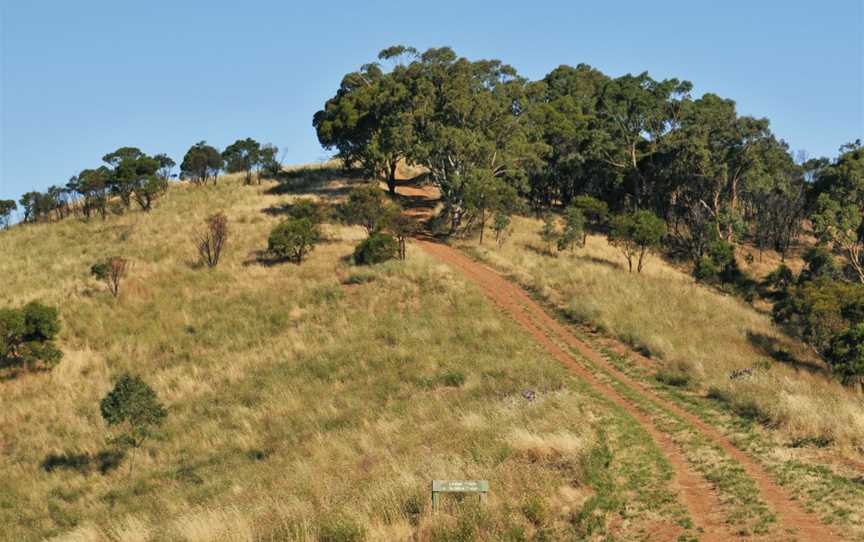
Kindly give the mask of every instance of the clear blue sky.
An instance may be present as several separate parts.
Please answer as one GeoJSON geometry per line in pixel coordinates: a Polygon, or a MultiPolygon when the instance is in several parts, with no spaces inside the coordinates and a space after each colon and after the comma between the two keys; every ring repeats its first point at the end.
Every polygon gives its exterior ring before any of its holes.
{"type": "Polygon", "coordinates": [[[343,74],[375,58],[379,50],[396,42],[419,48],[448,45],[468,58],[499,58],[515,66],[525,76],[538,79],[559,64],[589,63],[614,76],[647,70],[656,78],[677,77],[693,81],[696,95],[709,91],[737,100],[741,113],[768,117],[776,134],[813,156],[834,155],[841,144],[864,136],[864,0],[793,1],[740,0],[578,2],[492,2],[439,0],[434,2],[336,1],[327,2],[150,0],[143,2],[74,0],[0,0],[0,198],[18,198],[23,192],[62,183],[82,168],[99,165],[101,156],[121,146],[137,146],[149,153],[167,152],[179,162],[188,146],[203,139],[221,148],[240,137],[250,137],[286,148],[286,163],[310,162],[324,157],[311,126],[312,115],[335,91],[343,74]]]}

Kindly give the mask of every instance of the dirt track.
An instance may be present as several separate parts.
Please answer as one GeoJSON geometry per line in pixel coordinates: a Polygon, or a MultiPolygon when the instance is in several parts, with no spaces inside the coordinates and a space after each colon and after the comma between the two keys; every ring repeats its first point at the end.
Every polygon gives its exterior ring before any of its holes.
{"type": "MultiPolygon", "coordinates": [[[[427,240],[416,240],[417,244],[428,253],[457,270],[478,286],[506,313],[522,326],[558,360],[600,393],[620,406],[638,421],[651,436],[672,465],[675,474],[674,483],[697,528],[703,530],[699,540],[710,541],[743,540],[734,525],[728,525],[722,518],[722,506],[716,492],[688,463],[685,456],[669,435],[661,431],[650,417],[609,385],[597,379],[578,358],[566,350],[571,348],[638,394],[687,422],[704,436],[721,447],[740,464],[748,476],[755,481],[761,497],[777,516],[777,522],[767,539],[829,542],[844,540],[834,529],[823,524],[786,490],[774,482],[764,468],[735,446],[719,431],[692,414],[657,395],[616,368],[598,352],[572,334],[521,289],[488,267],[476,262],[452,247],[427,240]]],[[[675,539],[677,535],[669,531],[663,539],[675,539]]]]}

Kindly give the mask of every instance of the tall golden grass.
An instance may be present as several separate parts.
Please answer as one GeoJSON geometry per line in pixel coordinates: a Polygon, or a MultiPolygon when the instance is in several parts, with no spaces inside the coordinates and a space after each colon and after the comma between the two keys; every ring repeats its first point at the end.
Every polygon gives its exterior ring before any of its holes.
{"type": "MultiPolygon", "coordinates": [[[[255,261],[282,206],[297,194],[270,195],[275,185],[243,186],[239,177],[225,177],[214,187],[174,186],[153,212],[19,227],[0,233],[0,306],[15,306],[36,299],[59,307],[63,326],[58,343],[66,356],[53,372],[25,374],[0,382],[0,540],[133,541],[174,540],[350,540],[360,532],[368,540],[443,539],[462,528],[480,540],[500,540],[508,533],[555,529],[565,532],[592,489],[584,482],[583,459],[596,443],[599,426],[615,448],[628,427],[617,410],[584,392],[571,376],[455,274],[409,246],[409,260],[357,271],[346,259],[363,233],[357,228],[326,226],[326,239],[303,264],[261,265],[255,261]],[[107,448],[107,432],[97,405],[122,370],[141,374],[170,411],[165,427],[138,452],[131,474],[126,462],[102,475],[94,458],[107,448]],[[490,479],[493,490],[485,509],[450,499],[437,517],[430,514],[428,487],[433,478],[490,479]],[[191,237],[205,217],[220,210],[229,218],[230,236],[220,265],[211,271],[198,265],[191,237]],[[113,254],[130,259],[131,268],[116,300],[88,274],[93,262],[113,254]],[[541,526],[518,512],[525,499],[541,499],[549,511],[541,526]],[[523,389],[535,390],[538,398],[530,403],[520,395],[523,389]]],[[[316,188],[314,198],[339,198],[349,181],[333,180],[316,188]]],[[[620,453],[634,461],[646,462],[642,449],[628,445],[620,453]]],[[[643,521],[652,521],[659,512],[646,508],[643,521]]]]}
{"type": "Polygon", "coordinates": [[[823,366],[804,345],[786,336],[772,322],[770,316],[737,299],[696,283],[691,277],[657,257],[650,258],[642,274],[628,273],[623,256],[601,236],[589,235],[585,248],[549,255],[539,237],[541,221],[516,216],[509,239],[499,249],[492,243],[478,245],[476,239],[462,243],[480,258],[499,268],[565,311],[573,318],[599,326],[638,349],[646,351],[663,362],[660,368],[685,371],[696,380],[698,386],[728,400],[738,409],[749,412],[794,435],[825,437],[841,445],[864,446],[864,400],[837,383],[823,366]],[[758,367],[751,378],[730,379],[730,372],[747,367],[758,367]],[[774,361],[772,354],[783,350],[801,364],[774,361]]]}

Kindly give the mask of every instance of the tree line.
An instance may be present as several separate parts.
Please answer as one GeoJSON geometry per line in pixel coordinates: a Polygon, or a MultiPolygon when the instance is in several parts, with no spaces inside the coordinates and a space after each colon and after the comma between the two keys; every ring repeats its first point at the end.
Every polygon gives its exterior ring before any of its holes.
{"type": "Polygon", "coordinates": [[[560,66],[536,82],[520,76],[515,68],[498,60],[468,60],[447,47],[419,51],[411,47],[395,46],[382,50],[377,59],[344,76],[336,92],[312,118],[319,141],[326,148],[336,150],[346,166],[387,182],[391,194],[396,191],[398,162],[420,166],[442,195],[448,233],[483,232],[489,223],[498,235],[506,228],[511,214],[527,208],[547,217],[541,235],[550,247],[574,247],[580,230],[589,227],[605,233],[638,271],[646,251],[657,249],[672,257],[691,261],[696,279],[750,295],[774,295],[776,320],[806,340],[832,364],[860,364],[856,374],[864,375],[864,347],[842,349],[838,338],[864,335],[864,305],[848,302],[838,290],[861,292],[864,287],[864,152],[859,141],[841,147],[838,158],[808,158],[805,152],[792,153],[788,144],[772,133],[768,119],[739,114],[734,101],[710,92],[695,98],[691,81],[675,78],[656,80],[646,72],[613,77],[590,65],[560,66]],[[787,279],[779,291],[770,284],[757,284],[739,269],[737,246],[748,241],[761,252],[772,248],[784,258],[805,232],[817,237],[820,251],[809,255],[813,266],[826,254],[833,270],[814,282],[812,270],[792,278],[782,269],[776,271],[787,279]],[[820,295],[833,300],[833,310],[814,317],[820,295]],[[831,336],[818,342],[807,329],[818,329],[831,336]],[[561,231],[550,211],[563,215],[565,226],[561,231]]]}
{"type": "Polygon", "coordinates": [[[53,185],[43,192],[33,191],[25,193],[19,200],[0,200],[0,228],[10,226],[12,216],[20,207],[24,224],[64,219],[70,216],[80,216],[88,219],[95,216],[106,217],[109,211],[120,213],[129,210],[135,205],[145,212],[151,211],[154,203],[166,193],[170,179],[177,177],[202,186],[211,180],[214,184],[220,172],[243,173],[246,184],[260,181],[261,175],[275,175],[282,169],[277,158],[278,148],[270,144],[263,145],[251,138],[237,140],[221,151],[203,141],[194,144],[185,154],[179,168],[179,176],[174,173],[176,162],[166,154],[148,155],[136,147],[122,147],[102,157],[103,165],[82,170],[62,185],[53,185]]]}

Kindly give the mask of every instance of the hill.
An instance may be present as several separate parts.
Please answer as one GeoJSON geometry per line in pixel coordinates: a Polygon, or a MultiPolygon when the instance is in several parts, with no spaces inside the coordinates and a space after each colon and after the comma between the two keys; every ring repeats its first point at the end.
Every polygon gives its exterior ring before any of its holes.
{"type": "MultiPolygon", "coordinates": [[[[261,261],[269,232],[298,197],[338,202],[359,179],[344,178],[336,170],[307,168],[278,183],[244,186],[241,177],[227,176],[208,186],[174,185],[152,212],[16,227],[0,233],[1,275],[0,306],[16,307],[35,299],[60,308],[62,362],[50,372],[4,372],[0,409],[3,477],[0,481],[0,538],[12,540],[359,540],[755,539],[788,541],[791,531],[862,539],[864,492],[859,480],[860,401],[813,368],[796,370],[774,361],[750,380],[730,381],[727,373],[771,356],[759,349],[768,344],[805,357],[800,345],[782,335],[756,309],[693,282],[672,267],[653,259],[642,277],[629,275],[605,240],[592,236],[584,252],[553,257],[538,251],[537,220],[516,217],[513,235],[498,249],[468,241],[455,244],[531,289],[558,324],[506,283],[426,241],[409,242],[407,261],[358,268],[349,257],[365,234],[361,228],[326,223],[324,240],[301,265],[261,261]],[[169,412],[165,426],[133,458],[113,456],[98,402],[125,371],[140,375],[154,390],[169,412]],[[228,216],[230,235],[223,261],[212,271],[198,265],[191,239],[206,217],[219,210],[228,216]],[[485,506],[467,498],[443,498],[441,512],[432,513],[429,492],[431,479],[489,479],[491,490],[485,506]],[[117,300],[89,274],[92,263],[110,256],[125,257],[132,263],[117,300]],[[683,387],[663,375],[691,375],[683,387]],[[619,339],[654,357],[641,357],[619,339]]],[[[402,186],[403,204],[432,205],[424,188],[402,186]]]]}

